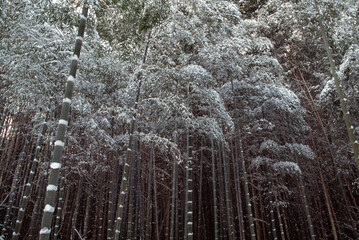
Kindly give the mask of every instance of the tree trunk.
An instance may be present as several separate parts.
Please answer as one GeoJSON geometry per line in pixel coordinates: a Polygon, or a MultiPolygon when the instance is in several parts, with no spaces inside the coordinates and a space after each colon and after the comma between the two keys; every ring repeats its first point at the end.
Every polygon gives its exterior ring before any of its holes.
{"type": "Polygon", "coordinates": [[[214,143],[213,138],[210,139],[211,143],[211,156],[212,164],[211,162],[212,168],[212,186],[213,204],[214,223],[214,234],[215,240],[219,240],[219,231],[218,224],[219,226],[218,218],[217,199],[216,182],[217,184],[216,177],[216,171],[215,156],[214,143]]]}
{"type": "Polygon", "coordinates": [[[186,186],[185,215],[185,224],[186,240],[193,240],[193,175],[192,177],[193,172],[192,165],[193,160],[192,149],[193,151],[192,134],[190,126],[188,129],[188,133],[187,148],[188,156],[186,170],[186,186]]]}
{"type": "Polygon", "coordinates": [[[50,165],[50,171],[48,179],[48,184],[46,192],[45,202],[45,206],[41,225],[40,236],[40,240],[49,240],[51,232],[51,227],[53,215],[55,209],[56,195],[58,185],[59,173],[61,167],[61,163],[62,153],[65,143],[65,136],[66,128],[68,124],[71,100],[74,88],[75,81],[77,69],[78,69],[80,53],[85,30],[86,23],[88,11],[88,5],[87,0],[85,0],[83,8],[78,31],[78,35],[76,39],[74,54],[71,65],[70,72],[67,83],[66,88],[65,97],[63,101],[62,106],[56,137],[55,146],[52,161],[50,165]]]}
{"type": "MultiPolygon", "coordinates": [[[[307,220],[307,222],[309,226],[309,228],[311,240],[315,240],[314,228],[312,222],[311,216],[307,199],[304,184],[303,179],[301,174],[299,174],[299,179],[300,191],[301,189],[303,199],[305,212],[307,220]]],[[[298,166],[299,166],[299,162],[297,156],[296,150],[293,148],[294,157],[298,166]]]]}
{"type": "Polygon", "coordinates": [[[343,114],[348,134],[351,144],[354,156],[357,165],[358,171],[359,169],[359,143],[356,139],[355,133],[354,132],[354,128],[352,124],[351,118],[349,113],[347,104],[347,100],[343,91],[342,88],[339,78],[336,72],[336,68],[326,34],[327,32],[325,28],[321,14],[318,7],[318,3],[317,0],[314,0],[314,6],[316,10],[319,17],[319,22],[322,35],[322,37],[327,54],[329,61],[329,63],[334,80],[336,86],[336,90],[339,98],[341,107],[343,114]]]}
{"type": "MultiPolygon", "coordinates": [[[[176,155],[173,160],[173,164],[172,183],[172,190],[171,203],[170,232],[170,240],[174,240],[175,238],[175,234],[176,228],[175,223],[177,222],[176,219],[177,214],[178,216],[177,206],[178,186],[178,180],[177,161],[177,155],[176,155]]],[[[177,135],[175,135],[174,140],[174,141],[176,145],[178,144],[177,135]]],[[[176,129],[177,131],[177,127],[176,125],[176,129]]],[[[179,152],[178,155],[180,154],[179,152]]]]}
{"type": "Polygon", "coordinates": [[[30,196],[30,193],[37,169],[41,147],[43,143],[43,139],[45,134],[47,130],[47,125],[46,121],[48,117],[46,117],[46,119],[43,125],[42,131],[38,139],[35,155],[32,164],[28,179],[24,189],[23,198],[21,199],[20,206],[17,217],[16,224],[13,235],[12,239],[15,240],[19,239],[23,223],[25,210],[30,196]]]}

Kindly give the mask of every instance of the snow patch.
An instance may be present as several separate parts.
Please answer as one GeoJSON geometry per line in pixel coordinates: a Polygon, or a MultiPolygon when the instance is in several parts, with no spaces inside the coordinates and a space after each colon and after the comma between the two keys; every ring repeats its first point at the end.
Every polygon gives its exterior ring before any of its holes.
{"type": "Polygon", "coordinates": [[[71,75],[70,75],[67,80],[69,82],[71,82],[75,83],[75,78],[71,75]]]}
{"type": "Polygon", "coordinates": [[[273,163],[273,168],[278,171],[283,171],[283,170],[289,173],[297,173],[301,174],[301,171],[299,167],[296,163],[287,161],[280,161],[282,162],[278,162],[274,164],[273,163]]]}
{"type": "Polygon", "coordinates": [[[57,169],[61,168],[61,163],[53,162],[52,164],[51,162],[50,168],[53,169],[57,169]]]}
{"type": "Polygon", "coordinates": [[[48,204],[47,204],[44,209],[44,212],[48,212],[53,213],[55,210],[55,208],[48,204]]]}
{"type": "Polygon", "coordinates": [[[58,141],[55,141],[55,146],[65,147],[64,146],[64,142],[60,140],[56,140],[58,141]]]}
{"type": "Polygon", "coordinates": [[[66,103],[71,104],[71,99],[67,98],[64,98],[63,101],[63,103],[66,103]]]}
{"type": "Polygon", "coordinates": [[[59,122],[59,126],[61,124],[67,126],[68,125],[68,121],[64,120],[65,119],[60,119],[59,122]]]}
{"type": "Polygon", "coordinates": [[[40,235],[43,234],[50,234],[51,233],[51,229],[49,229],[46,227],[42,228],[40,231],[40,235]]]}
{"type": "Polygon", "coordinates": [[[47,186],[47,191],[57,191],[58,187],[54,185],[51,184],[47,186]]]}

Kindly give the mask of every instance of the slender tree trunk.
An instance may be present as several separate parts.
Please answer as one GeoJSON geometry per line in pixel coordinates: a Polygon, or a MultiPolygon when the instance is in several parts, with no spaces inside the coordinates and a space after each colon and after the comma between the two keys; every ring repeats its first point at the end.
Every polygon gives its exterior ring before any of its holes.
{"type": "Polygon", "coordinates": [[[40,183],[38,189],[38,195],[36,196],[34,209],[32,219],[30,224],[29,233],[29,239],[37,239],[38,237],[39,231],[39,227],[41,223],[41,209],[43,208],[44,198],[45,182],[45,175],[41,175],[43,176],[40,176],[40,183]]]}
{"type": "Polygon", "coordinates": [[[141,176],[142,172],[141,171],[142,163],[141,144],[140,140],[138,140],[137,151],[137,160],[136,175],[137,173],[135,186],[136,188],[136,194],[135,205],[136,203],[135,210],[135,219],[136,217],[134,228],[135,239],[137,239],[144,240],[143,236],[142,219],[143,219],[142,212],[142,195],[141,180],[141,176]]]}
{"type": "MultiPolygon", "coordinates": [[[[199,178],[200,176],[199,183],[199,189],[198,206],[198,223],[197,228],[198,234],[197,238],[199,238],[199,240],[202,236],[201,235],[201,231],[202,225],[201,227],[202,209],[202,198],[203,180],[203,150],[201,150],[200,165],[200,169],[199,178]]],[[[203,145],[203,139],[201,145],[202,147],[203,145]]]]}
{"type": "MultiPolygon", "coordinates": [[[[311,216],[307,199],[304,184],[303,179],[301,174],[300,173],[298,179],[299,177],[300,191],[301,189],[303,199],[305,212],[307,220],[308,226],[309,224],[309,228],[311,239],[311,240],[315,240],[316,238],[315,239],[314,229],[311,216]]],[[[296,150],[293,148],[294,157],[298,166],[299,166],[299,162],[297,156],[296,150]]]]}
{"type": "MultiPolygon", "coordinates": [[[[301,79],[306,89],[308,94],[307,98],[310,104],[314,114],[321,128],[327,144],[329,151],[334,167],[335,171],[338,172],[338,168],[330,142],[327,133],[322,120],[314,104],[314,101],[309,89],[302,74],[301,70],[297,63],[297,65],[301,79]]],[[[331,203],[322,173],[321,164],[317,155],[316,157],[320,174],[322,187],[325,195],[325,199],[331,224],[333,234],[335,239],[337,239],[337,232],[334,219],[334,211],[332,211],[330,207],[331,203]]],[[[343,197],[345,201],[345,206],[351,220],[351,224],[353,227],[354,231],[353,231],[357,238],[359,239],[355,223],[352,219],[349,208],[349,204],[347,198],[342,182],[341,176],[337,174],[337,180],[343,197]]],[[[314,148],[316,149],[316,146],[312,135],[312,140],[314,148]]]]}
{"type": "Polygon", "coordinates": [[[20,208],[18,212],[16,223],[12,239],[15,240],[19,239],[23,221],[24,219],[24,215],[27,204],[30,197],[30,193],[33,182],[35,178],[36,173],[39,160],[38,161],[44,136],[47,130],[47,122],[46,124],[47,116],[46,119],[43,125],[42,131],[38,139],[35,155],[32,164],[30,174],[24,189],[23,198],[21,199],[20,208]]]}
{"type": "Polygon", "coordinates": [[[86,208],[84,221],[83,234],[85,239],[91,239],[88,237],[91,230],[90,229],[90,225],[89,227],[90,221],[90,217],[91,201],[91,196],[90,193],[87,197],[86,202],[86,208]]]}
{"type": "Polygon", "coordinates": [[[223,158],[223,165],[224,181],[225,189],[226,207],[227,211],[226,216],[227,214],[227,219],[228,235],[230,240],[232,240],[236,239],[236,238],[233,221],[232,212],[232,204],[230,194],[230,180],[228,159],[226,156],[224,146],[222,146],[223,158]]]}
{"type": "MultiPolygon", "coordinates": [[[[285,235],[283,226],[282,219],[280,211],[280,206],[277,205],[275,208],[277,213],[277,216],[279,223],[280,230],[281,240],[285,240],[285,235]]],[[[277,196],[276,194],[275,196],[275,200],[278,201],[277,196]]]]}
{"type": "MultiPolygon", "coordinates": [[[[130,170],[130,179],[128,187],[128,211],[127,224],[126,222],[127,228],[127,238],[128,240],[132,240],[134,238],[133,234],[134,216],[134,204],[133,204],[135,197],[134,189],[135,181],[135,175],[136,171],[135,168],[136,168],[135,156],[133,156],[133,162],[135,162],[135,163],[131,165],[130,170]]],[[[135,147],[134,151],[136,152],[137,151],[136,146],[135,147]]]]}
{"type": "Polygon", "coordinates": [[[73,92],[75,81],[77,69],[78,69],[80,53],[85,30],[86,23],[88,11],[88,5],[87,0],[85,0],[80,21],[80,23],[73,56],[69,75],[66,88],[65,97],[62,104],[62,108],[56,136],[55,146],[52,161],[50,165],[50,170],[45,200],[45,206],[41,225],[40,236],[40,240],[47,240],[50,238],[51,230],[51,226],[53,215],[55,209],[56,195],[58,185],[59,173],[61,168],[61,164],[62,152],[65,144],[65,136],[66,128],[68,124],[71,100],[73,92]]]}
{"type": "Polygon", "coordinates": [[[185,214],[185,218],[186,240],[193,240],[193,175],[192,177],[193,171],[192,167],[193,157],[192,151],[193,149],[192,136],[192,132],[191,128],[188,128],[188,135],[187,146],[188,156],[186,170],[186,191],[185,210],[186,208],[185,214]]]}
{"type": "MultiPolygon", "coordinates": [[[[130,162],[132,153],[133,137],[137,116],[138,103],[140,96],[142,81],[141,76],[138,76],[139,82],[137,90],[135,103],[134,106],[135,114],[131,123],[129,137],[129,142],[128,147],[126,151],[126,155],[123,168],[121,185],[120,188],[120,193],[117,210],[115,221],[115,240],[119,240],[120,236],[122,220],[124,211],[124,206],[126,197],[126,193],[128,190],[128,181],[130,162]]],[[[145,64],[151,36],[151,31],[149,34],[147,43],[142,63],[145,64]]]]}
{"type": "MultiPolygon", "coordinates": [[[[253,201],[254,216],[256,219],[260,219],[260,215],[258,209],[258,202],[253,201]]],[[[261,234],[261,230],[259,221],[256,221],[255,225],[256,227],[256,236],[258,239],[262,239],[261,234]]],[[[252,196],[256,196],[261,195],[261,193],[259,189],[257,192],[255,187],[253,187],[251,188],[252,196]]],[[[254,182],[253,185],[257,186],[260,190],[259,183],[255,184],[254,182]]],[[[260,196],[256,198],[260,198],[260,196]]]]}
{"type": "Polygon", "coordinates": [[[218,217],[217,212],[218,214],[217,203],[217,199],[216,182],[217,184],[216,177],[216,169],[215,160],[214,143],[213,138],[210,139],[211,145],[211,156],[212,164],[211,162],[212,168],[212,186],[213,204],[214,223],[214,234],[215,240],[219,240],[218,217]]]}
{"type": "Polygon", "coordinates": [[[65,191],[65,187],[64,185],[65,181],[64,177],[61,177],[59,184],[59,188],[60,188],[58,201],[57,206],[57,212],[55,221],[55,225],[54,240],[57,240],[59,234],[62,215],[63,212],[64,200],[63,201],[65,191]]]}
{"type": "Polygon", "coordinates": [[[76,239],[76,235],[77,237],[80,231],[77,228],[78,216],[80,207],[82,191],[83,189],[84,180],[84,176],[82,174],[80,177],[79,185],[77,189],[76,199],[75,203],[75,207],[71,221],[72,221],[71,240],[76,239]]]}
{"type": "Polygon", "coordinates": [[[225,190],[225,180],[223,171],[223,167],[222,152],[221,145],[218,141],[218,172],[219,172],[218,176],[219,186],[220,206],[220,238],[225,239],[229,238],[228,237],[227,232],[228,234],[227,213],[226,205],[225,190]]]}
{"type": "Polygon", "coordinates": [[[103,233],[104,227],[104,214],[105,202],[107,201],[103,201],[104,195],[106,198],[106,190],[105,183],[107,178],[107,174],[106,173],[104,174],[100,174],[98,182],[98,189],[97,202],[96,207],[97,205],[96,215],[96,219],[95,223],[97,228],[97,231],[93,233],[93,240],[98,239],[104,239],[104,231],[103,233]]]}
{"type": "Polygon", "coordinates": [[[159,219],[158,202],[157,186],[157,182],[156,175],[157,177],[156,170],[156,159],[155,152],[153,152],[153,185],[154,203],[155,219],[155,223],[156,229],[155,234],[156,240],[160,240],[160,236],[159,219]]]}
{"type": "MultiPolygon", "coordinates": [[[[275,221],[274,212],[274,205],[272,200],[273,196],[272,190],[270,190],[269,195],[269,205],[271,225],[273,237],[274,240],[276,240],[278,239],[277,234],[277,230],[275,221]]],[[[272,187],[270,182],[267,184],[269,185],[269,189],[273,188],[272,187]]]]}
{"type": "Polygon", "coordinates": [[[233,95],[235,112],[235,125],[236,137],[238,140],[238,149],[240,153],[241,164],[242,170],[242,174],[244,185],[244,189],[245,197],[247,208],[248,216],[250,227],[250,232],[251,240],[255,240],[256,238],[253,216],[252,211],[248,186],[248,182],[246,169],[243,151],[242,146],[242,142],[240,130],[239,125],[239,116],[238,111],[237,100],[235,95],[233,81],[231,83],[233,95]]]}
{"type": "MultiPolygon", "coordinates": [[[[18,209],[17,208],[16,201],[20,194],[21,188],[19,185],[21,177],[21,169],[24,167],[25,163],[25,153],[28,146],[30,144],[28,140],[24,139],[25,142],[20,155],[17,160],[15,160],[16,156],[14,156],[14,160],[17,162],[16,165],[9,195],[8,207],[7,208],[1,236],[3,234],[7,235],[11,237],[13,233],[13,222],[12,220],[15,214],[14,211],[18,209]],[[8,232],[8,234],[5,233],[8,232]]],[[[15,153],[17,148],[16,146],[15,151],[15,153]]]]}
{"type": "Polygon", "coordinates": [[[357,166],[359,171],[359,143],[356,139],[355,132],[354,134],[354,129],[348,109],[347,98],[346,100],[345,94],[342,89],[342,85],[341,84],[338,76],[336,72],[336,67],[328,41],[327,35],[326,34],[327,32],[325,28],[321,14],[319,10],[317,0],[314,0],[314,6],[316,10],[319,17],[319,21],[322,37],[327,54],[329,61],[329,63],[334,80],[341,107],[343,114],[348,134],[351,144],[354,156],[357,166]]]}
{"type": "MultiPolygon", "coordinates": [[[[175,238],[175,232],[176,228],[175,224],[176,222],[176,218],[174,218],[178,215],[177,206],[177,201],[178,187],[177,158],[177,154],[174,158],[173,163],[172,183],[172,189],[171,204],[170,231],[170,240],[174,240],[175,238]]],[[[178,144],[177,135],[176,136],[175,134],[174,141],[176,145],[178,144]]],[[[177,130],[177,126],[176,125],[176,129],[175,132],[177,130]]],[[[180,154],[179,152],[178,155],[180,154]]]]}
{"type": "Polygon", "coordinates": [[[110,161],[114,167],[114,169],[110,174],[110,178],[108,194],[108,202],[107,221],[107,238],[108,240],[112,240],[113,238],[114,221],[115,215],[115,206],[114,204],[115,200],[115,196],[114,191],[115,193],[115,187],[117,184],[117,176],[118,168],[117,164],[113,163],[113,155],[111,151],[110,156],[110,161]]]}
{"type": "MultiPolygon", "coordinates": [[[[5,166],[2,172],[2,174],[0,178],[1,182],[5,182],[7,181],[9,176],[12,171],[7,171],[7,169],[10,169],[11,164],[16,161],[13,161],[13,158],[15,158],[16,154],[15,154],[18,148],[19,142],[21,137],[18,129],[17,128],[15,132],[14,130],[14,137],[13,135],[10,139],[10,141],[8,144],[7,150],[8,151],[4,152],[4,159],[2,162],[3,165],[1,166],[5,166]]],[[[0,192],[0,196],[2,197],[3,192],[0,192]]],[[[4,190],[6,189],[1,189],[4,190]]]]}
{"type": "Polygon", "coordinates": [[[148,179],[147,194],[147,198],[146,217],[146,231],[145,229],[146,235],[145,233],[146,240],[150,240],[151,239],[151,235],[152,217],[152,200],[151,202],[152,196],[152,187],[153,167],[153,163],[154,151],[154,147],[152,144],[151,149],[149,165],[148,179]]]}
{"type": "MultiPolygon", "coordinates": [[[[8,110],[6,107],[2,113],[0,123],[0,135],[1,137],[2,133],[5,121],[8,115],[8,110]]],[[[2,146],[1,144],[0,147],[2,146]]]]}

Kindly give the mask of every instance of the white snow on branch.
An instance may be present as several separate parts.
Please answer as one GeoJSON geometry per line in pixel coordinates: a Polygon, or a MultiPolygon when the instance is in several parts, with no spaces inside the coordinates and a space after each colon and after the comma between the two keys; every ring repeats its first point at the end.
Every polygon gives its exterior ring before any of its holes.
{"type": "Polygon", "coordinates": [[[301,174],[301,171],[299,167],[296,163],[287,161],[280,161],[282,162],[278,162],[274,164],[273,163],[273,168],[278,171],[282,171],[284,170],[289,173],[297,173],[301,174]]]}
{"type": "Polygon", "coordinates": [[[295,150],[298,155],[300,156],[304,156],[306,158],[310,159],[314,159],[315,157],[315,155],[313,151],[308,145],[298,144],[289,144],[287,143],[286,145],[290,150],[291,151],[295,150]]]}

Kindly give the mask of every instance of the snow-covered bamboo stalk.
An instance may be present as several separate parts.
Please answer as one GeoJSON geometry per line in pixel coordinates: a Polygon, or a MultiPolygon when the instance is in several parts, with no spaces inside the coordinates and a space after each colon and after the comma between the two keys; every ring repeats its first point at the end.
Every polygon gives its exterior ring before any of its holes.
{"type": "MultiPolygon", "coordinates": [[[[297,65],[301,79],[307,91],[309,100],[316,118],[320,125],[325,138],[334,167],[336,172],[338,172],[338,166],[335,159],[332,147],[330,143],[328,135],[321,118],[315,106],[313,98],[309,89],[306,83],[300,68],[297,63],[297,65]]],[[[341,95],[340,93],[344,94],[341,89],[340,84],[338,77],[335,71],[333,75],[333,65],[335,67],[333,59],[325,32],[326,32],[324,26],[322,18],[320,18],[321,29],[323,38],[325,45],[329,60],[331,64],[330,65],[337,89],[339,100],[341,95]],[[338,89],[339,85],[339,91],[338,89]]],[[[330,199],[327,195],[327,190],[323,178],[321,169],[321,165],[317,157],[318,167],[320,171],[321,177],[321,181],[325,198],[332,229],[334,239],[338,239],[336,227],[334,221],[334,211],[332,211],[330,199]]],[[[349,219],[350,219],[354,234],[357,239],[359,239],[359,233],[358,235],[356,224],[352,217],[346,193],[345,192],[344,186],[341,175],[337,173],[336,178],[338,182],[341,193],[344,199],[345,207],[347,211],[349,219]]],[[[350,131],[352,130],[354,139],[356,140],[353,129],[348,129],[348,125],[352,125],[349,113],[347,120],[343,113],[348,132],[350,138],[350,131]]],[[[355,147],[358,148],[358,142],[355,140],[354,143],[356,146],[353,145],[352,139],[350,139],[353,148],[355,157],[355,147]]],[[[357,166],[359,166],[357,156],[357,166]]],[[[345,105],[346,101],[343,101],[345,105]]],[[[317,9],[317,10],[319,14],[319,10],[317,9]]],[[[342,98],[344,100],[347,98],[342,98]]]]}
{"type": "Polygon", "coordinates": [[[193,152],[192,131],[190,127],[188,129],[187,149],[188,155],[186,170],[186,188],[185,207],[186,211],[185,212],[185,224],[186,240],[193,240],[193,175],[193,152]]]}
{"type": "MultiPolygon", "coordinates": [[[[170,240],[174,240],[175,238],[175,218],[177,215],[177,203],[178,183],[178,179],[177,160],[177,154],[174,158],[173,163],[172,183],[171,205],[170,227],[170,240]]],[[[175,129],[176,133],[175,131],[174,141],[177,146],[178,141],[177,138],[177,125],[176,125],[175,129]]]]}
{"type": "MultiPolygon", "coordinates": [[[[113,238],[113,234],[114,222],[115,212],[114,208],[115,208],[114,202],[114,198],[115,184],[117,184],[117,177],[116,175],[117,171],[115,170],[114,170],[110,172],[109,180],[108,201],[107,221],[107,240],[112,240],[113,238]]],[[[110,162],[112,162],[113,156],[111,152],[110,155],[110,162]]]]}
{"type": "MultiPolygon", "coordinates": [[[[119,240],[120,239],[121,227],[122,221],[124,217],[126,196],[128,191],[128,184],[129,184],[128,180],[130,173],[130,166],[132,153],[133,141],[133,135],[135,127],[135,122],[137,118],[137,114],[135,112],[134,120],[132,120],[130,130],[128,147],[126,151],[126,155],[124,161],[123,169],[122,174],[122,179],[120,187],[120,192],[117,209],[115,221],[115,240],[119,240]]],[[[142,81],[140,81],[137,91],[136,99],[134,108],[136,112],[138,107],[138,102],[140,94],[141,85],[142,81]]]]}
{"type": "Polygon", "coordinates": [[[59,174],[61,167],[61,162],[62,154],[65,143],[65,136],[66,130],[68,123],[71,103],[79,61],[80,53],[85,30],[89,6],[88,5],[87,0],[85,0],[81,16],[80,21],[77,38],[76,39],[75,47],[70,68],[70,71],[66,86],[65,96],[62,103],[62,107],[56,135],[55,145],[53,155],[52,161],[50,165],[49,175],[48,180],[48,185],[46,189],[45,205],[42,220],[40,234],[40,240],[47,240],[50,238],[51,230],[51,226],[54,210],[55,210],[56,196],[58,185],[59,174]]]}
{"type": "MultiPolygon", "coordinates": [[[[309,207],[308,203],[305,189],[304,184],[303,178],[301,174],[299,174],[298,179],[299,177],[299,182],[301,193],[302,191],[302,196],[304,205],[305,215],[306,213],[307,222],[309,226],[309,228],[311,240],[315,240],[316,239],[314,231],[314,229],[311,216],[309,207]]],[[[297,164],[299,167],[299,162],[296,151],[293,147],[293,149],[294,157],[297,164]]]]}
{"type": "MultiPolygon", "coordinates": [[[[254,223],[251,204],[250,201],[250,197],[249,192],[247,175],[242,144],[241,134],[239,124],[239,118],[237,102],[236,96],[235,94],[233,81],[232,80],[231,85],[233,96],[235,111],[235,130],[236,136],[238,143],[238,150],[235,151],[239,150],[242,170],[242,174],[244,185],[244,189],[245,197],[247,208],[248,216],[250,227],[250,234],[251,240],[255,240],[256,238],[254,223]]],[[[242,228],[242,236],[244,239],[245,235],[244,230],[244,225],[242,228]]],[[[240,186],[238,186],[238,191],[240,194],[240,186]]],[[[238,196],[239,199],[242,196],[238,196]]]]}
{"type": "Polygon", "coordinates": [[[64,199],[63,201],[64,195],[64,177],[61,177],[61,179],[59,183],[59,194],[57,206],[57,212],[56,216],[55,223],[54,240],[58,240],[61,220],[62,214],[63,211],[62,211],[64,203],[64,199]]]}
{"type": "Polygon", "coordinates": [[[99,214],[96,214],[97,219],[96,224],[97,222],[97,237],[94,233],[95,239],[96,237],[99,239],[103,239],[103,233],[104,227],[103,229],[104,224],[102,223],[104,223],[103,218],[104,220],[104,211],[105,201],[103,201],[104,193],[105,190],[104,183],[106,180],[106,174],[99,176],[99,185],[98,200],[99,204],[97,206],[97,213],[99,214]]]}
{"type": "Polygon", "coordinates": [[[35,154],[32,163],[28,179],[24,189],[23,196],[20,202],[20,207],[18,212],[17,217],[16,223],[12,239],[15,240],[19,239],[22,226],[22,224],[24,217],[25,209],[27,205],[29,197],[30,197],[30,193],[37,169],[41,147],[43,143],[44,136],[47,130],[47,122],[46,124],[47,116],[43,124],[42,131],[38,138],[38,140],[36,146],[35,154]]]}
{"type": "Polygon", "coordinates": [[[148,178],[147,185],[147,199],[146,216],[145,240],[150,240],[151,238],[151,234],[152,216],[152,210],[151,205],[152,207],[152,200],[151,202],[152,196],[152,187],[153,167],[153,162],[154,148],[152,144],[149,164],[148,178]]]}
{"type": "Polygon", "coordinates": [[[142,165],[142,154],[141,156],[142,148],[141,150],[142,145],[140,141],[141,140],[138,140],[137,153],[137,162],[136,173],[137,175],[135,180],[135,184],[136,190],[135,189],[136,194],[135,205],[135,221],[134,225],[135,239],[139,239],[142,240],[144,239],[143,234],[144,234],[143,229],[142,200],[142,190],[141,181],[143,178],[141,177],[142,175],[141,169],[142,165]]]}
{"type": "Polygon", "coordinates": [[[160,240],[160,227],[159,216],[158,205],[157,182],[156,175],[157,177],[156,168],[156,161],[155,152],[153,152],[153,172],[152,170],[153,176],[153,184],[154,204],[155,228],[156,226],[155,232],[156,240],[160,240]]]}
{"type": "Polygon", "coordinates": [[[226,156],[225,148],[226,147],[222,146],[223,158],[223,171],[224,175],[225,195],[226,201],[227,219],[228,235],[230,240],[232,240],[236,239],[236,237],[234,227],[232,212],[232,204],[230,194],[230,173],[229,168],[228,159],[226,156]]]}
{"type": "Polygon", "coordinates": [[[317,12],[319,18],[319,22],[322,35],[322,37],[329,61],[331,72],[334,79],[335,84],[340,103],[346,127],[351,144],[354,156],[357,166],[359,171],[359,143],[355,136],[354,129],[348,109],[348,105],[347,100],[338,76],[336,70],[336,68],[331,49],[328,42],[327,33],[321,13],[320,13],[317,0],[314,0],[314,6],[317,12]]]}
{"type": "Polygon", "coordinates": [[[216,180],[216,168],[215,159],[214,142],[212,136],[210,140],[211,144],[211,157],[212,183],[212,187],[213,205],[214,223],[214,232],[215,240],[218,240],[219,238],[218,233],[219,235],[219,231],[218,224],[219,226],[218,219],[218,212],[217,199],[216,180]]]}
{"type": "MultiPolygon", "coordinates": [[[[4,166],[3,162],[3,158],[5,151],[5,150],[3,147],[5,141],[8,137],[7,138],[8,129],[9,131],[10,127],[6,126],[8,121],[10,120],[10,115],[7,111],[6,116],[4,112],[3,115],[1,122],[0,139],[1,139],[0,144],[0,165],[3,166],[4,166]]],[[[1,169],[0,172],[0,179],[1,181],[2,173],[3,171],[7,170],[4,168],[2,172],[1,169]]],[[[1,193],[0,196],[1,198],[1,193]]]]}
{"type": "MultiPolygon", "coordinates": [[[[250,199],[247,174],[244,158],[244,155],[242,147],[242,142],[240,137],[239,138],[239,147],[242,163],[242,172],[244,184],[245,196],[247,208],[248,216],[250,227],[251,240],[255,240],[256,238],[256,236],[254,226],[254,221],[252,212],[252,208],[250,199]]],[[[241,135],[238,133],[239,137],[241,135]]]]}
{"type": "MultiPolygon", "coordinates": [[[[0,135],[1,137],[2,132],[5,122],[6,119],[8,115],[8,110],[9,109],[5,108],[1,116],[0,127],[0,135]]],[[[1,144],[0,146],[1,148],[1,144]]]]}
{"type": "MultiPolygon", "coordinates": [[[[129,178],[130,178],[128,194],[128,208],[127,227],[127,240],[132,240],[134,237],[133,233],[134,219],[134,207],[135,193],[134,188],[135,184],[136,172],[136,164],[138,163],[135,163],[131,165],[130,170],[130,174],[129,178]]],[[[134,152],[137,153],[137,146],[136,141],[135,139],[134,148],[134,152]]],[[[132,156],[133,160],[134,162],[135,160],[135,156],[132,156]]]]}
{"type": "MultiPolygon", "coordinates": [[[[201,231],[202,225],[201,227],[202,221],[201,222],[202,214],[202,198],[203,180],[203,161],[204,163],[203,156],[203,150],[204,152],[203,148],[201,151],[200,164],[199,181],[198,206],[198,222],[197,226],[198,238],[202,237],[201,236],[201,231]]],[[[203,141],[202,139],[201,146],[203,146],[203,141]]]]}
{"type": "MultiPolygon", "coordinates": [[[[301,79],[304,85],[308,95],[308,100],[311,106],[315,116],[320,126],[326,141],[331,158],[335,168],[335,171],[337,171],[337,166],[334,155],[332,147],[330,143],[328,135],[321,117],[315,106],[313,97],[307,84],[305,80],[301,70],[297,63],[297,65],[301,79]]],[[[328,192],[327,187],[324,180],[321,163],[317,155],[317,153],[315,158],[316,158],[318,166],[319,172],[320,177],[326,204],[328,212],[329,218],[331,224],[332,232],[334,239],[337,239],[337,232],[335,223],[334,218],[335,213],[332,211],[331,202],[328,192]]],[[[341,176],[337,174],[337,178],[339,182],[341,193],[342,191],[342,195],[346,200],[346,194],[342,185],[341,176]]],[[[315,143],[312,134],[312,139],[313,145],[316,149],[315,143]]],[[[349,207],[347,203],[345,200],[346,208],[349,209],[349,207]]],[[[350,213],[349,214],[351,217],[350,213]]],[[[355,222],[354,225],[355,227],[355,222]]]]}
{"type": "Polygon", "coordinates": [[[225,186],[225,182],[223,170],[222,152],[221,145],[221,144],[218,140],[218,170],[219,174],[218,175],[219,189],[220,209],[220,216],[219,214],[220,222],[220,235],[219,237],[223,239],[227,239],[228,237],[227,213],[226,204],[225,186]]]}
{"type": "MultiPolygon", "coordinates": [[[[30,225],[29,238],[30,239],[37,239],[38,237],[40,227],[41,223],[42,209],[44,200],[46,183],[45,182],[47,172],[44,169],[39,167],[38,171],[38,175],[37,178],[39,179],[35,188],[35,180],[34,183],[34,189],[38,188],[37,189],[38,194],[34,196],[35,198],[36,199],[32,199],[35,205],[33,209],[31,221],[30,225]]],[[[47,162],[50,157],[49,156],[51,152],[52,147],[50,143],[52,142],[53,138],[53,133],[51,130],[48,135],[49,137],[46,142],[46,148],[45,152],[43,156],[43,163],[47,162]]],[[[29,194],[32,195],[32,193],[29,194]]]]}
{"type": "MultiPolygon", "coordinates": [[[[279,223],[280,232],[281,238],[283,240],[285,240],[285,235],[283,225],[282,219],[280,211],[280,206],[276,205],[275,207],[276,213],[277,211],[277,216],[279,223]]],[[[278,200],[276,195],[275,194],[275,198],[276,202],[278,200]]]]}
{"type": "MultiPolygon", "coordinates": [[[[8,206],[6,212],[1,235],[5,234],[7,230],[12,231],[12,218],[13,212],[17,207],[16,205],[15,207],[16,200],[17,194],[18,196],[20,178],[20,174],[21,170],[24,166],[25,151],[29,143],[25,138],[25,143],[22,150],[17,162],[14,174],[12,181],[9,197],[8,206]]],[[[10,231],[9,236],[11,236],[11,232],[10,231]]]]}
{"type": "Polygon", "coordinates": [[[81,201],[81,197],[83,188],[84,181],[84,177],[82,174],[80,177],[79,185],[78,187],[76,196],[74,213],[71,220],[72,224],[71,225],[71,240],[75,239],[78,234],[79,234],[77,229],[76,229],[78,218],[80,206],[81,201]]]}
{"type": "MultiPolygon", "coordinates": [[[[20,138],[21,137],[18,128],[19,123],[17,123],[12,127],[14,127],[9,137],[9,142],[7,145],[6,150],[2,155],[1,166],[4,166],[0,176],[0,181],[2,182],[6,182],[10,174],[10,171],[6,171],[11,163],[12,163],[14,155],[15,156],[12,151],[16,151],[18,147],[20,138]]],[[[0,196],[3,200],[2,195],[5,189],[0,189],[0,196]]]]}
{"type": "Polygon", "coordinates": [[[278,240],[277,233],[277,231],[274,214],[274,204],[272,198],[273,200],[273,193],[271,189],[272,189],[271,182],[268,183],[269,190],[270,188],[269,195],[269,204],[270,216],[271,226],[273,237],[274,240],[278,240]]]}
{"type": "MultiPolygon", "coordinates": [[[[129,167],[130,167],[132,153],[133,141],[133,136],[137,119],[137,114],[138,104],[140,97],[142,82],[141,76],[138,76],[139,83],[138,84],[134,106],[134,114],[133,119],[131,123],[129,135],[129,141],[124,161],[122,175],[122,179],[120,187],[120,192],[117,209],[115,221],[115,240],[118,240],[120,237],[122,220],[125,206],[126,195],[128,190],[129,167]]],[[[146,64],[147,55],[149,47],[151,36],[151,32],[149,32],[148,39],[143,57],[142,64],[146,64]]]]}
{"type": "MultiPolygon", "coordinates": [[[[239,223],[240,236],[239,236],[241,240],[245,240],[245,231],[243,215],[243,210],[241,194],[240,173],[239,165],[240,167],[240,165],[238,153],[238,140],[240,140],[236,137],[234,141],[235,147],[234,145],[235,162],[234,160],[235,172],[235,181],[236,185],[237,201],[237,207],[239,223]]],[[[233,96],[234,110],[235,125],[235,129],[239,129],[239,122],[238,124],[239,116],[238,118],[237,100],[234,91],[234,87],[233,80],[231,80],[231,88],[233,96]]]]}
{"type": "Polygon", "coordinates": [[[89,231],[90,219],[91,215],[90,217],[91,202],[91,198],[90,193],[86,198],[86,206],[84,222],[83,233],[85,239],[88,239],[87,235],[89,231]]]}

